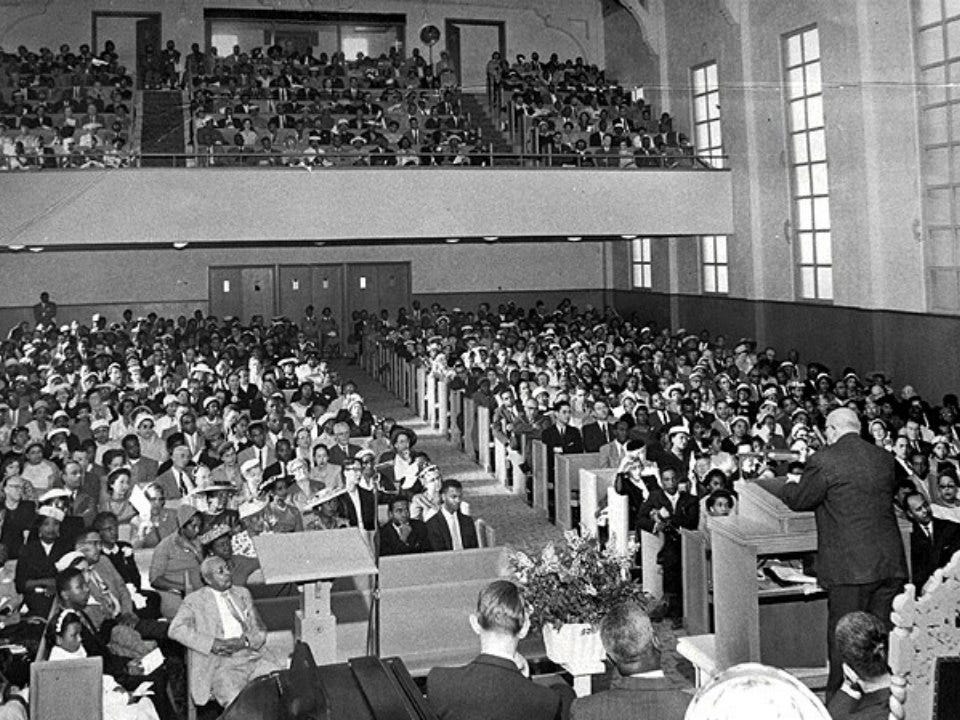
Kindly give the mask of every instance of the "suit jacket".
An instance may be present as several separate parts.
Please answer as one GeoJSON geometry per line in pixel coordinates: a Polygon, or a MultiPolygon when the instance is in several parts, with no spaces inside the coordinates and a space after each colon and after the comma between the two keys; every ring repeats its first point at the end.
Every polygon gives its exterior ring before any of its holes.
{"type": "Polygon", "coordinates": [[[481,654],[466,666],[448,668],[438,667],[431,670],[427,679],[427,699],[441,720],[557,720],[562,716],[561,696],[552,689],[538,685],[523,676],[513,662],[496,656],[481,654]]]}
{"type": "Polygon", "coordinates": [[[601,429],[599,423],[593,422],[584,425],[581,429],[583,448],[583,452],[588,453],[599,452],[601,447],[613,441],[614,437],[614,431],[613,424],[608,420],[605,424],[605,431],[601,429]]]}
{"type": "Polygon", "coordinates": [[[142,486],[148,484],[157,478],[159,465],[156,460],[143,456],[141,456],[138,460],[130,464],[131,472],[131,483],[142,486]]]}
{"type": "Polygon", "coordinates": [[[335,445],[329,448],[328,453],[329,462],[333,464],[340,465],[342,466],[346,459],[355,457],[362,448],[360,446],[350,443],[347,448],[346,453],[339,445],[335,445]]]}
{"type": "MultiPolygon", "coordinates": [[[[658,487],[652,491],[647,499],[641,503],[637,510],[637,526],[648,532],[653,532],[655,524],[650,515],[652,511],[659,511],[665,508],[672,522],[668,524],[669,529],[665,534],[665,539],[674,536],[679,540],[678,528],[684,528],[690,530],[696,530],[699,524],[699,503],[696,497],[686,492],[679,492],[675,508],[671,503],[665,492],[658,487]]],[[[631,487],[632,483],[624,483],[624,487],[631,487]]]]}
{"type": "Polygon", "coordinates": [[[401,540],[398,531],[392,521],[383,524],[380,529],[380,556],[420,553],[430,551],[427,526],[421,520],[410,519],[411,532],[406,541],[401,540]]]}
{"type": "MultiPolygon", "coordinates": [[[[442,510],[431,517],[426,523],[429,546],[432,551],[446,551],[453,550],[453,542],[445,516],[442,510]]],[[[463,549],[479,548],[479,542],[474,521],[471,517],[458,511],[458,519],[463,549]]]]}
{"type": "Polygon", "coordinates": [[[611,682],[610,689],[575,700],[570,713],[571,720],[605,720],[609,718],[648,718],[660,720],[683,720],[690,698],[666,678],[623,677],[618,675],[611,682]]]}
{"type": "Polygon", "coordinates": [[[557,425],[553,424],[545,428],[541,435],[541,440],[551,451],[548,455],[552,457],[553,449],[558,447],[562,449],[563,454],[579,454],[584,452],[584,447],[582,437],[580,431],[573,426],[567,425],[562,435],[559,430],[557,425]]]}
{"type": "Polygon", "coordinates": [[[798,511],[810,510],[815,511],[818,539],[817,574],[821,586],[866,584],[886,579],[907,579],[906,559],[893,507],[896,490],[895,460],[891,454],[860,438],[854,433],[849,433],[810,457],[799,482],[790,484],[779,478],[760,480],[759,485],[781,498],[791,509],[798,511]]]}
{"type": "Polygon", "coordinates": [[[600,453],[599,468],[611,468],[615,469],[619,467],[620,463],[625,455],[625,444],[621,448],[615,440],[613,440],[600,447],[599,451],[600,453]]]}
{"type": "Polygon", "coordinates": [[[910,543],[912,582],[919,592],[935,570],[947,564],[955,552],[960,549],[960,524],[933,517],[931,526],[932,534],[930,539],[917,523],[913,524],[910,543]]]}
{"type": "MultiPolygon", "coordinates": [[[[155,478],[155,483],[164,489],[166,500],[180,499],[183,495],[178,480],[173,476],[175,475],[172,466],[155,478]]],[[[188,468],[181,472],[189,478],[188,489],[192,489],[194,485],[191,470],[188,468]]]]}
{"type": "MultiPolygon", "coordinates": [[[[202,706],[211,699],[211,689],[213,678],[224,658],[211,653],[214,640],[224,637],[223,630],[214,590],[209,587],[204,587],[187,595],[169,626],[169,637],[185,646],[191,654],[189,666],[189,685],[194,702],[202,706]]],[[[254,651],[260,650],[266,642],[266,630],[256,611],[250,591],[243,587],[233,586],[227,590],[241,614],[245,637],[249,640],[250,649],[254,651]]]]}
{"type": "MultiPolygon", "coordinates": [[[[376,527],[376,520],[377,514],[374,493],[363,488],[358,488],[360,502],[363,519],[363,529],[373,531],[376,527]]],[[[341,516],[347,519],[351,527],[358,527],[359,525],[355,506],[349,495],[345,494],[339,497],[341,509],[341,516]]]]}

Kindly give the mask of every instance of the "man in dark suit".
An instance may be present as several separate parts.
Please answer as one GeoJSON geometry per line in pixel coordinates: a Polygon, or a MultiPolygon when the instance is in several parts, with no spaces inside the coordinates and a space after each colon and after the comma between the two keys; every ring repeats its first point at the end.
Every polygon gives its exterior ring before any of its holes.
{"type": "Polygon", "coordinates": [[[385,556],[426,552],[430,549],[426,524],[419,520],[410,518],[409,501],[406,496],[400,495],[393,498],[390,503],[390,520],[380,527],[380,555],[385,556]]]}
{"type": "Polygon", "coordinates": [[[782,500],[794,511],[815,511],[818,537],[817,574],[819,583],[828,592],[828,643],[830,668],[827,686],[828,701],[843,683],[842,666],[834,640],[836,624],[847,613],[862,610],[872,613],[888,624],[893,598],[901,591],[907,575],[906,558],[893,506],[897,485],[893,455],[860,438],[860,421],[855,412],[846,407],[831,411],[826,420],[826,438],[829,446],[810,457],[798,482],[780,478],[761,480],[759,484],[782,500]]]}
{"type": "Polygon", "coordinates": [[[330,463],[342,466],[347,459],[356,457],[362,448],[360,446],[350,443],[350,429],[348,424],[343,422],[335,423],[333,431],[337,444],[329,448],[328,455],[330,463]]]}
{"type": "Polygon", "coordinates": [[[470,614],[470,625],[480,638],[481,652],[471,663],[460,667],[431,669],[427,679],[427,698],[441,720],[485,720],[494,716],[501,720],[560,720],[565,703],[572,700],[572,691],[566,686],[566,693],[533,683],[520,668],[526,669],[526,662],[517,652],[517,646],[529,629],[529,621],[519,589],[509,581],[497,580],[486,587],[479,595],[476,614],[470,614]]]}
{"type": "Polygon", "coordinates": [[[344,461],[342,470],[346,491],[339,499],[341,506],[341,515],[346,518],[351,526],[358,527],[362,518],[362,529],[371,531],[376,528],[376,517],[377,513],[375,496],[373,492],[359,486],[359,482],[361,475],[361,462],[355,458],[351,458],[344,461]]]}
{"type": "Polygon", "coordinates": [[[615,431],[610,422],[610,410],[605,400],[597,400],[593,407],[593,421],[583,425],[582,431],[583,452],[588,453],[600,452],[601,447],[612,441],[615,436],[615,431]]]}
{"type": "Polygon", "coordinates": [[[615,668],[609,689],[574,701],[571,711],[571,720],[606,720],[610,718],[655,718],[659,720],[683,720],[690,698],[665,677],[661,667],[659,643],[650,620],[637,603],[628,601],[616,605],[607,612],[600,623],[600,634],[604,649],[615,668]]]}
{"type": "Polygon", "coordinates": [[[442,503],[440,510],[426,522],[430,550],[442,551],[468,549],[480,547],[475,525],[471,517],[461,513],[460,507],[462,496],[462,484],[456,480],[449,479],[442,482],[440,494],[442,503]]]}
{"type": "Polygon", "coordinates": [[[672,467],[661,468],[660,487],[653,490],[637,510],[636,524],[641,530],[661,536],[663,543],[656,559],[663,569],[663,616],[672,618],[675,629],[680,627],[682,620],[682,570],[680,529],[696,530],[699,524],[699,504],[696,497],[679,489],[680,478],[672,467]]]}
{"type": "Polygon", "coordinates": [[[134,434],[127,434],[122,441],[122,447],[127,457],[127,461],[131,471],[131,482],[142,488],[154,481],[157,477],[159,465],[156,460],[142,455],[140,443],[138,436],[134,434]]]}
{"type": "Polygon", "coordinates": [[[581,433],[577,428],[570,425],[571,413],[570,403],[565,400],[561,400],[554,404],[554,423],[544,429],[541,435],[541,440],[547,447],[547,463],[548,512],[551,522],[555,519],[555,454],[583,454],[584,448],[581,433]]]}
{"type": "Polygon", "coordinates": [[[614,427],[613,440],[600,447],[599,451],[600,455],[599,468],[618,468],[627,451],[627,446],[630,429],[630,424],[623,420],[618,420],[614,427]]]}
{"type": "Polygon", "coordinates": [[[906,515],[913,525],[911,536],[911,581],[919,593],[935,570],[947,564],[955,552],[960,549],[960,524],[947,520],[933,517],[929,503],[919,491],[908,492],[904,498],[903,505],[906,515]]]}

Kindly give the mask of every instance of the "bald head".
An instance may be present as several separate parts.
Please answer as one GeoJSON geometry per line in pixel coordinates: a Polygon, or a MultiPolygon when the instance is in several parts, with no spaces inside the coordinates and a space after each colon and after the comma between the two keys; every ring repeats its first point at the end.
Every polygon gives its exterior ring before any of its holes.
{"type": "Polygon", "coordinates": [[[826,430],[832,431],[832,435],[828,433],[828,440],[831,444],[837,441],[841,437],[850,433],[860,434],[861,424],[859,418],[855,412],[847,407],[835,409],[828,414],[826,421],[826,430]]]}
{"type": "Polygon", "coordinates": [[[218,556],[212,556],[205,559],[202,563],[200,569],[201,575],[205,583],[215,590],[222,591],[228,589],[232,584],[232,578],[227,562],[218,556]]]}

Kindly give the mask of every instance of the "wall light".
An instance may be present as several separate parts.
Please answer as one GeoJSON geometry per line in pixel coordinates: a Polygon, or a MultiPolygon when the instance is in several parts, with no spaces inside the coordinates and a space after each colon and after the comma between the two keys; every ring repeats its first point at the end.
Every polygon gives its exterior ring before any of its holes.
{"type": "Polygon", "coordinates": [[[175,249],[180,250],[184,249],[188,246],[188,242],[175,242],[172,244],[175,249]]]}
{"type": "Polygon", "coordinates": [[[621,235],[622,239],[627,240],[632,240],[637,238],[637,235],[635,235],[629,234],[631,235],[624,234],[626,235],[621,235]]]}
{"type": "Polygon", "coordinates": [[[43,252],[44,248],[40,246],[32,246],[28,248],[30,252],[37,253],[43,252]]]}
{"type": "Polygon", "coordinates": [[[582,236],[568,236],[568,241],[573,242],[578,242],[582,240],[582,236]]]}
{"type": "Polygon", "coordinates": [[[12,251],[19,251],[24,250],[26,246],[24,245],[10,245],[9,244],[8,249],[12,251]]]}
{"type": "Polygon", "coordinates": [[[446,238],[446,243],[451,244],[455,244],[460,242],[459,238],[448,238],[447,240],[446,238]]]}
{"type": "Polygon", "coordinates": [[[487,242],[494,242],[498,240],[498,236],[485,236],[484,235],[483,240],[487,242]]]}

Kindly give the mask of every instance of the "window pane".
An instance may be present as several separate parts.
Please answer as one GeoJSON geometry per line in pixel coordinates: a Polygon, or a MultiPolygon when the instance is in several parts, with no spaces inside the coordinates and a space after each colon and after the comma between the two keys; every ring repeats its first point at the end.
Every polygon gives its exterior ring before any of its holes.
{"type": "Polygon", "coordinates": [[[707,119],[706,100],[706,96],[699,96],[694,99],[694,116],[695,122],[701,122],[707,119]]]}
{"type": "Polygon", "coordinates": [[[717,292],[726,293],[729,291],[728,286],[728,269],[726,265],[717,266],[717,280],[716,284],[717,288],[717,292]]]}
{"type": "Polygon", "coordinates": [[[813,195],[824,195],[828,193],[829,189],[827,168],[825,163],[817,163],[810,166],[810,170],[812,186],[811,189],[813,195]]]}
{"type": "Polygon", "coordinates": [[[643,265],[643,287],[648,288],[652,287],[652,267],[648,264],[643,265]]]}
{"type": "Polygon", "coordinates": [[[801,267],[801,293],[803,298],[816,298],[816,293],[814,277],[814,267],[801,267]]]}
{"type": "Polygon", "coordinates": [[[806,199],[797,200],[797,225],[800,230],[809,230],[813,229],[813,205],[812,200],[806,199]]]}
{"type": "Polygon", "coordinates": [[[812,194],[811,189],[809,165],[800,165],[795,167],[794,171],[795,179],[795,195],[800,196],[808,196],[812,194]]]}
{"type": "Polygon", "coordinates": [[[711,265],[704,268],[703,276],[704,284],[704,292],[716,292],[715,272],[715,266],[711,265]]]}
{"type": "Polygon", "coordinates": [[[803,100],[797,100],[792,102],[790,106],[791,120],[791,130],[796,131],[806,129],[806,121],[804,109],[805,104],[803,100]]]}
{"type": "Polygon", "coordinates": [[[787,90],[788,98],[793,99],[800,97],[804,94],[803,74],[803,66],[788,71],[787,84],[787,90]]]}
{"type": "Polygon", "coordinates": [[[703,263],[715,263],[714,246],[714,240],[713,236],[703,236],[702,241],[703,263]]]}
{"type": "Polygon", "coordinates": [[[951,22],[946,25],[947,53],[947,57],[955,57],[960,55],[960,20],[951,22]]]}
{"type": "Polygon", "coordinates": [[[793,145],[794,155],[793,162],[799,164],[803,164],[809,162],[809,158],[807,150],[807,138],[805,133],[801,133],[793,135],[793,145]]]}
{"type": "Polygon", "coordinates": [[[940,0],[920,0],[916,3],[917,9],[917,23],[920,25],[925,25],[930,23],[939,21],[941,18],[941,5],[940,0]]]}
{"type": "Polygon", "coordinates": [[[831,235],[827,232],[816,233],[815,248],[815,259],[817,264],[832,264],[832,258],[831,235]]]}
{"type": "Polygon", "coordinates": [[[918,46],[919,60],[920,65],[928,65],[943,61],[944,57],[943,44],[943,31],[942,26],[938,26],[919,32],[918,46]]]}
{"type": "MultiPolygon", "coordinates": [[[[952,149],[952,165],[953,169],[954,177],[960,178],[960,146],[954,146],[952,149]]],[[[928,180],[928,184],[935,184],[928,180]]]]}
{"type": "Polygon", "coordinates": [[[792,66],[799,65],[802,61],[801,36],[797,34],[787,38],[787,65],[792,66]]]}
{"type": "Polygon", "coordinates": [[[813,233],[799,233],[798,237],[798,241],[800,253],[800,264],[813,264],[814,260],[813,237],[813,233]]]}
{"type": "Polygon", "coordinates": [[[950,198],[950,191],[945,189],[932,189],[926,191],[926,219],[929,224],[936,225],[951,225],[950,198]]]}
{"type": "Polygon", "coordinates": [[[804,61],[809,62],[813,60],[819,59],[820,55],[819,37],[818,30],[815,28],[803,33],[804,53],[804,61]]]}
{"type": "Polygon", "coordinates": [[[651,259],[651,242],[650,238],[641,238],[642,255],[644,262],[649,263],[651,259]]]}
{"type": "Polygon", "coordinates": [[[826,160],[826,153],[824,137],[824,131],[822,129],[809,132],[810,152],[810,161],[814,162],[826,160]]]}
{"type": "Polygon", "coordinates": [[[821,68],[820,62],[806,65],[806,94],[810,95],[822,93],[821,68]]]}
{"type": "Polygon", "coordinates": [[[715,120],[710,122],[709,126],[710,130],[710,139],[711,147],[716,148],[721,148],[722,144],[720,120],[715,120]]]}
{"type": "Polygon", "coordinates": [[[697,125],[695,129],[695,144],[697,149],[704,149],[710,146],[708,129],[708,125],[697,125]]]}
{"type": "Polygon", "coordinates": [[[706,85],[708,90],[716,89],[718,86],[718,70],[717,63],[711,63],[706,69],[706,85]]]}
{"type": "Polygon", "coordinates": [[[642,256],[642,239],[633,239],[632,242],[632,256],[635,263],[640,260],[642,256]]]}
{"type": "Polygon", "coordinates": [[[719,94],[717,91],[713,91],[706,96],[707,104],[706,109],[708,118],[712,119],[716,119],[720,117],[719,98],[719,94]]]}
{"type": "Polygon", "coordinates": [[[956,262],[954,234],[954,230],[945,230],[938,229],[929,231],[930,263],[935,266],[955,266],[956,262]]]}
{"type": "Polygon", "coordinates": [[[921,114],[921,135],[922,141],[926,144],[946,143],[947,139],[947,108],[944,106],[924,110],[921,114]]]}
{"type": "MultiPolygon", "coordinates": [[[[945,69],[943,65],[939,65],[920,71],[920,82],[923,90],[921,102],[925,105],[933,104],[945,101],[946,97],[945,86],[945,69]]],[[[956,77],[955,81],[960,83],[960,77],[956,77]]]]}
{"type": "Polygon", "coordinates": [[[814,206],[814,220],[816,229],[828,229],[831,227],[830,222],[829,197],[818,197],[813,200],[814,206]]]}
{"type": "Polygon", "coordinates": [[[832,272],[832,268],[828,267],[821,267],[817,269],[818,298],[828,300],[833,299],[832,272]]]}
{"type": "Polygon", "coordinates": [[[807,99],[807,112],[808,126],[811,128],[821,127],[824,125],[822,96],[816,96],[807,99]]]}
{"type": "Polygon", "coordinates": [[[716,236],[716,254],[717,262],[724,265],[728,263],[727,254],[727,236],[716,236]]]}
{"type": "Polygon", "coordinates": [[[702,94],[706,91],[705,82],[705,68],[700,68],[693,71],[692,76],[693,93],[696,95],[702,94]]]}

